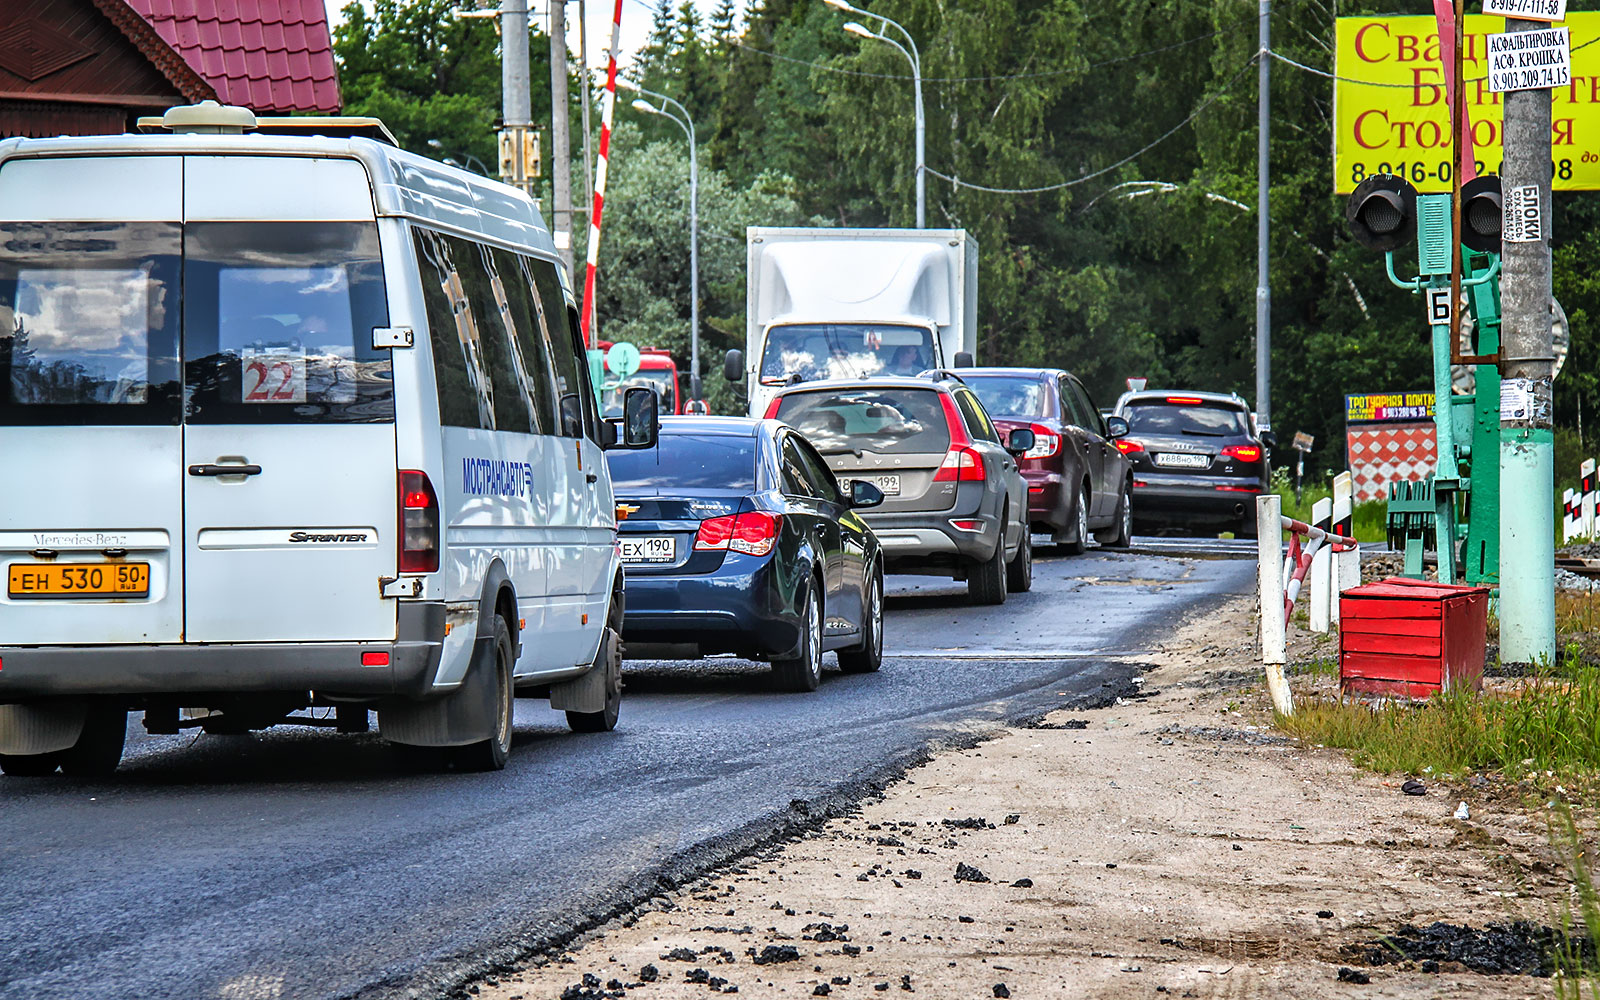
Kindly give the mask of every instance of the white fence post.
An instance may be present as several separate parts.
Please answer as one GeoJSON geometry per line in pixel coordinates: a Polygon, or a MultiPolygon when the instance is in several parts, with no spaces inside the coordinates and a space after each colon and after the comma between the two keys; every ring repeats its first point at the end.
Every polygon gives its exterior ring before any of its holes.
{"type": "Polygon", "coordinates": [[[1268,689],[1277,712],[1286,716],[1292,714],[1293,706],[1284,671],[1286,660],[1286,633],[1282,538],[1281,496],[1266,493],[1257,499],[1258,559],[1258,576],[1260,599],[1260,632],[1261,650],[1268,689]]]}
{"type": "MultiPolygon", "coordinates": [[[[1360,585],[1360,549],[1351,549],[1334,555],[1334,585],[1331,597],[1330,620],[1337,625],[1340,619],[1340,596],[1344,591],[1360,585]]],[[[1353,517],[1353,476],[1346,470],[1333,479],[1333,521],[1338,534],[1354,538],[1353,517]]]]}
{"type": "MultiPolygon", "coordinates": [[[[1332,547],[1324,545],[1314,553],[1309,571],[1310,583],[1309,624],[1311,631],[1319,633],[1328,633],[1330,623],[1330,593],[1332,589],[1332,547]]],[[[1311,523],[1315,527],[1327,531],[1331,529],[1332,519],[1332,500],[1324,497],[1313,505],[1311,523]]]]}
{"type": "Polygon", "coordinates": [[[1582,495],[1581,502],[1582,518],[1581,535],[1592,541],[1596,532],[1596,494],[1594,483],[1596,463],[1594,459],[1583,460],[1580,470],[1582,495]]]}

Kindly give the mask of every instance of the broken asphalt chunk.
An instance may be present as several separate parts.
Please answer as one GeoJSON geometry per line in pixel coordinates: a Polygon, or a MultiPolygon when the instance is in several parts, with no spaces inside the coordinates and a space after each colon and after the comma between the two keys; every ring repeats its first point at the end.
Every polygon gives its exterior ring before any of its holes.
{"type": "Polygon", "coordinates": [[[956,881],[979,883],[987,883],[992,880],[980,870],[963,862],[958,862],[954,875],[956,881]]]}

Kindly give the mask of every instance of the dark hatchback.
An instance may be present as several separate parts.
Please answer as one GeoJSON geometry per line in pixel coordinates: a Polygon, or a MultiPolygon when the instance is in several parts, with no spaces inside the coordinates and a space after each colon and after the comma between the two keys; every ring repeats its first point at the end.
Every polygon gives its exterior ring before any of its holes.
{"type": "Polygon", "coordinates": [[[770,662],[782,688],[813,691],[820,682],[822,653],[836,649],[844,672],[877,671],[882,657],[883,564],[876,537],[855,510],[882,502],[882,494],[869,483],[855,484],[851,495],[843,495],[824,461],[799,433],[777,421],[730,417],[671,417],[662,419],[656,448],[607,453],[615,494],[626,603],[622,634],[626,656],[695,655],[724,652],[770,662]]]}
{"type": "Polygon", "coordinates": [[[1029,519],[1035,532],[1045,533],[1072,553],[1082,553],[1091,536],[1111,547],[1127,547],[1131,539],[1131,468],[1115,441],[1127,432],[1126,424],[1118,417],[1103,418],[1082,382],[1065,370],[1034,368],[971,368],[958,370],[959,377],[977,395],[1003,436],[1020,427],[1032,430],[1035,445],[1019,456],[1018,466],[1027,484],[1029,519]]]}
{"type": "Polygon", "coordinates": [[[1118,402],[1115,414],[1129,421],[1130,433],[1116,442],[1132,462],[1133,474],[1133,518],[1138,527],[1174,527],[1207,532],[1231,530],[1239,537],[1255,537],[1255,500],[1269,485],[1268,442],[1253,433],[1250,412],[1242,398],[1234,394],[1144,391],[1125,393],[1118,402]]]}

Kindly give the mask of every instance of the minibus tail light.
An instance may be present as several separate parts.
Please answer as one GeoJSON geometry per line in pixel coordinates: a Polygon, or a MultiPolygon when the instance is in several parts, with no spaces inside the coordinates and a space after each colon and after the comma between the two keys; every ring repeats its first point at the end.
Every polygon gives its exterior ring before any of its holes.
{"type": "Polygon", "coordinates": [[[426,474],[415,470],[404,470],[399,473],[399,519],[400,525],[399,572],[409,574],[436,572],[439,568],[440,536],[440,512],[436,494],[426,474]]]}

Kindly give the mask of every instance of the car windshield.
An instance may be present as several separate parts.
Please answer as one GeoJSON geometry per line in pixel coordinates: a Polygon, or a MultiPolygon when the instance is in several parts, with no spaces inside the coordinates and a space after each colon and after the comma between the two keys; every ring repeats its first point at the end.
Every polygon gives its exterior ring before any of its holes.
{"type": "Polygon", "coordinates": [[[760,382],[765,385],[778,385],[829,378],[863,378],[881,374],[914,375],[934,367],[936,363],[931,333],[927,329],[905,326],[858,324],[799,324],[773,327],[769,330],[762,357],[760,382]]]}
{"type": "Polygon", "coordinates": [[[1163,401],[1129,403],[1125,413],[1132,433],[1208,436],[1249,436],[1248,420],[1244,410],[1234,406],[1180,403],[1163,401]]]}
{"type": "Polygon", "coordinates": [[[672,433],[663,427],[656,448],[609,451],[607,458],[613,481],[613,489],[619,494],[648,492],[653,493],[705,490],[735,490],[754,493],[756,473],[757,439],[751,435],[672,433]]]}
{"type": "Polygon", "coordinates": [[[932,389],[888,388],[803,392],[782,396],[776,416],[801,432],[823,455],[871,452],[879,454],[935,454],[947,451],[950,441],[946,418],[938,393],[932,389]]]}
{"type": "Polygon", "coordinates": [[[1035,378],[986,376],[980,377],[964,377],[963,380],[978,397],[991,417],[1002,418],[1012,417],[1035,418],[1045,415],[1045,385],[1035,378]]]}
{"type": "Polygon", "coordinates": [[[673,415],[673,372],[666,369],[641,369],[622,381],[608,376],[602,390],[602,410],[605,417],[622,417],[623,394],[627,389],[635,387],[653,388],[658,394],[658,407],[661,415],[673,415]]]}

